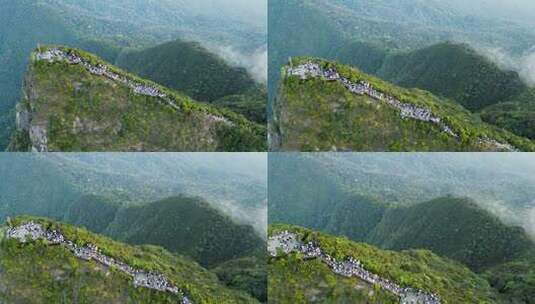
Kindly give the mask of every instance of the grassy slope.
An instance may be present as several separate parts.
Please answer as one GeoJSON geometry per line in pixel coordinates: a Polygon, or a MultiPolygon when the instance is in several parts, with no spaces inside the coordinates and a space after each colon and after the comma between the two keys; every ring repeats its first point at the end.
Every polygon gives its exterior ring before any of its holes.
{"type": "MultiPolygon", "coordinates": [[[[351,256],[359,258],[367,269],[384,277],[388,277],[399,284],[406,285],[438,294],[445,303],[495,303],[495,295],[485,280],[479,277],[463,266],[455,262],[440,257],[428,251],[422,250],[414,250],[398,252],[381,250],[369,245],[352,242],[344,238],[335,237],[290,225],[275,225],[270,228],[270,233],[275,233],[282,230],[289,230],[299,233],[306,241],[313,240],[318,241],[321,247],[328,253],[339,259],[351,256]]],[[[350,289],[356,282],[328,274],[327,269],[316,262],[305,262],[297,255],[290,255],[281,259],[273,259],[269,261],[270,272],[269,293],[282,303],[291,303],[293,296],[303,296],[310,287],[317,289],[324,289],[321,293],[325,298],[318,303],[336,303],[348,293],[356,291],[350,289]],[[286,281],[282,279],[287,276],[291,278],[286,281]],[[286,287],[295,288],[295,291],[286,287]],[[340,286],[335,285],[340,281],[340,286]],[[286,282],[291,282],[288,286],[286,282]]],[[[377,300],[364,299],[361,303],[378,303],[377,300]]],[[[380,303],[396,303],[387,300],[380,303]]]]}
{"type": "MultiPolygon", "coordinates": [[[[56,246],[48,246],[40,242],[24,245],[12,240],[2,240],[0,283],[0,297],[10,302],[39,303],[60,303],[77,301],[81,303],[107,302],[120,303],[143,302],[176,303],[177,297],[172,295],[134,287],[130,283],[128,277],[116,270],[103,268],[94,262],[87,262],[77,259],[65,248],[56,246]]],[[[80,244],[90,242],[98,246],[105,254],[118,258],[133,266],[162,273],[180,288],[187,290],[195,303],[254,303],[255,301],[244,294],[226,289],[220,284],[215,276],[192,261],[169,253],[161,248],[149,246],[135,247],[129,246],[69,225],[61,224],[44,219],[29,217],[19,217],[13,220],[14,224],[32,219],[52,228],[61,230],[66,237],[80,244]]]]}
{"type": "MultiPolygon", "coordinates": [[[[508,142],[523,150],[534,151],[535,145],[530,141],[481,122],[469,112],[453,102],[435,97],[431,93],[415,89],[403,89],[349,67],[337,63],[320,60],[323,65],[334,65],[341,74],[355,81],[365,79],[379,90],[397,97],[400,101],[427,107],[436,115],[443,118],[461,137],[459,140],[442,133],[439,128],[424,122],[400,119],[397,111],[385,105],[371,101],[370,97],[353,95],[339,83],[330,83],[317,79],[301,81],[293,77],[285,79],[279,94],[275,111],[278,120],[273,126],[275,132],[282,134],[281,139],[280,150],[330,150],[334,148],[338,150],[369,151],[485,151],[491,149],[477,143],[477,137],[487,136],[502,142],[508,142]]],[[[306,61],[319,59],[303,57],[294,60],[294,65],[306,61]]]]}
{"type": "MultiPolygon", "coordinates": [[[[51,64],[39,61],[33,61],[26,79],[26,91],[32,100],[23,100],[24,104],[31,103],[35,113],[34,121],[45,126],[49,131],[49,150],[54,151],[119,151],[132,150],[155,151],[167,150],[178,151],[215,150],[236,151],[265,150],[265,130],[263,126],[252,123],[241,116],[225,110],[219,110],[195,102],[184,96],[165,88],[160,87],[165,93],[176,98],[184,111],[178,112],[167,106],[161,106],[156,98],[136,95],[128,88],[114,83],[104,78],[91,74],[79,66],[70,66],[64,63],[51,64]],[[224,116],[234,123],[236,127],[231,127],[218,123],[210,123],[204,113],[211,113],[224,116]],[[87,126],[86,131],[76,133],[72,126],[76,117],[80,117],[87,126]]],[[[116,73],[126,75],[140,82],[156,86],[155,84],[128,74],[116,68],[112,68],[116,73]]],[[[104,63],[98,58],[87,53],[76,50],[94,63],[104,63]]]]}

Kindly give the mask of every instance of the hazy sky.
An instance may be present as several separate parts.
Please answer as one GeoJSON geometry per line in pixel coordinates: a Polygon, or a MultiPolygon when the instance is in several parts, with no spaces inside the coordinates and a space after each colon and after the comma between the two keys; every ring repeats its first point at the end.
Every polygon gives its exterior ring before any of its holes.
{"type": "Polygon", "coordinates": [[[518,20],[526,23],[535,24],[535,0],[458,0],[449,0],[451,4],[452,4],[458,8],[463,8],[472,13],[480,15],[488,14],[488,17],[497,16],[511,21],[518,20]]]}
{"type": "Polygon", "coordinates": [[[247,22],[262,26],[267,26],[267,0],[196,0],[194,1],[190,1],[188,5],[195,8],[209,11],[213,10],[221,15],[226,15],[241,19],[247,22]]]}

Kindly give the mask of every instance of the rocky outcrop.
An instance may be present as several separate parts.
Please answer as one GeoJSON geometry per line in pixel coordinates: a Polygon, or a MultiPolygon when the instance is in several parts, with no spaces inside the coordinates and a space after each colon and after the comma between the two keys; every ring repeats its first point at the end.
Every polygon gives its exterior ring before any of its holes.
{"type": "Polygon", "coordinates": [[[302,253],[305,259],[318,259],[325,263],[336,274],[347,277],[356,277],[370,284],[378,286],[385,290],[394,294],[399,297],[401,304],[441,304],[441,301],[437,295],[413,288],[407,287],[402,287],[388,279],[384,278],[365,269],[364,265],[359,260],[354,257],[349,257],[344,261],[339,261],[323,251],[319,245],[313,242],[303,243],[297,234],[289,231],[283,231],[270,237],[268,241],[268,248],[269,254],[273,257],[277,257],[279,253],[286,254],[297,252],[302,253]]]}
{"type": "MultiPolygon", "coordinates": [[[[431,109],[424,107],[401,101],[396,97],[380,91],[374,88],[371,83],[364,80],[359,80],[358,82],[354,82],[342,75],[333,67],[325,68],[319,63],[313,61],[309,61],[296,66],[291,65],[286,68],[286,77],[297,77],[304,81],[311,78],[320,78],[328,82],[339,82],[352,94],[369,96],[373,100],[387,105],[397,110],[401,119],[411,119],[429,123],[437,127],[444,133],[460,142],[461,138],[458,131],[453,127],[444,119],[435,114],[431,109]]],[[[485,149],[483,150],[510,152],[515,152],[519,150],[509,143],[500,141],[483,136],[477,139],[476,144],[485,149]]],[[[274,140],[276,136],[272,136],[272,144],[277,144],[274,140]]],[[[275,131],[272,135],[278,135],[275,131]]]]}
{"type": "Polygon", "coordinates": [[[39,240],[44,240],[50,245],[59,245],[63,246],[73,253],[77,258],[89,261],[95,261],[107,267],[114,267],[127,274],[132,277],[134,286],[156,290],[162,292],[168,292],[180,296],[180,304],[190,304],[194,303],[185,295],[186,294],[175,286],[164,276],[158,273],[145,271],[140,269],[136,269],[123,262],[102,253],[98,247],[92,244],[87,244],[81,247],[72,241],[67,239],[62,233],[56,230],[47,230],[40,224],[31,221],[15,227],[9,227],[6,233],[7,239],[14,239],[22,243],[28,243],[39,240]]]}

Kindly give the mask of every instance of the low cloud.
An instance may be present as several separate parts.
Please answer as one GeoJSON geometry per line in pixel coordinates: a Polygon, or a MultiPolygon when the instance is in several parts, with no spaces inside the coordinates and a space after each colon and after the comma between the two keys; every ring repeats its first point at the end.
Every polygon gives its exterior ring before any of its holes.
{"type": "Polygon", "coordinates": [[[236,222],[241,224],[245,224],[253,227],[260,236],[265,239],[267,238],[267,214],[268,210],[267,204],[267,200],[263,202],[262,207],[245,207],[232,201],[226,200],[222,200],[212,204],[213,206],[232,218],[236,222]]]}
{"type": "Polygon", "coordinates": [[[496,200],[492,200],[487,198],[477,200],[482,208],[487,210],[496,216],[501,220],[508,225],[517,226],[522,227],[531,238],[535,241],[535,200],[528,207],[518,208],[512,208],[506,203],[502,201],[496,200]]]}
{"type": "Polygon", "coordinates": [[[519,56],[514,56],[509,54],[501,48],[494,48],[476,47],[476,49],[488,58],[497,64],[500,68],[504,69],[511,70],[518,72],[523,81],[527,84],[531,86],[535,86],[535,46],[530,50],[519,56]]]}
{"type": "Polygon", "coordinates": [[[231,46],[225,46],[223,47],[218,47],[215,49],[216,53],[232,65],[242,67],[246,69],[257,82],[263,83],[267,83],[267,73],[268,63],[267,65],[268,56],[267,47],[265,46],[259,48],[252,52],[246,53],[238,50],[231,46]]]}

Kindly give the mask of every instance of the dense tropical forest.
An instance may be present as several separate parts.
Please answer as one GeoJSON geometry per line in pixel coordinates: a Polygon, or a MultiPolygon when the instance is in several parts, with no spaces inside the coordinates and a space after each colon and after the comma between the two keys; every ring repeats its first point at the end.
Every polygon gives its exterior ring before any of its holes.
{"type": "MultiPolygon", "coordinates": [[[[166,1],[136,2],[118,0],[114,1],[28,0],[14,2],[6,0],[0,3],[4,9],[0,14],[0,64],[0,120],[2,132],[0,136],[0,149],[4,151],[15,128],[15,104],[20,100],[24,75],[32,51],[41,44],[63,45],[78,48],[97,55],[113,65],[123,53],[136,52],[156,47],[161,44],[179,39],[186,42],[195,41],[202,44],[203,48],[193,48],[192,56],[211,58],[220,64],[207,70],[202,65],[192,72],[201,79],[216,69],[220,75],[230,74],[229,79],[236,79],[236,87],[251,86],[252,80],[257,88],[255,93],[243,95],[230,94],[224,102],[216,103],[221,108],[233,110],[261,122],[264,118],[257,113],[261,107],[260,102],[265,90],[265,76],[262,71],[266,69],[266,63],[261,54],[266,54],[267,21],[262,1],[237,1],[232,9],[222,2],[211,5],[211,1],[198,1],[194,4],[184,1],[166,1]]],[[[164,62],[177,60],[155,57],[150,66],[159,66],[164,62]]],[[[179,87],[188,93],[198,88],[196,82],[179,87]]],[[[178,75],[169,74],[166,79],[152,79],[162,81],[178,75]]],[[[226,92],[214,92],[214,96],[226,92]]],[[[214,86],[208,89],[222,89],[214,86]]]]}
{"type": "MultiPolygon", "coordinates": [[[[290,57],[303,56],[319,57],[355,67],[362,71],[404,88],[418,88],[432,93],[447,104],[451,101],[463,107],[456,110],[461,115],[466,114],[476,121],[482,121],[533,141],[533,98],[532,42],[535,35],[532,24],[524,19],[511,17],[527,16],[535,10],[529,3],[482,5],[480,0],[469,4],[438,1],[362,1],[356,2],[339,0],[312,1],[273,1],[269,8],[271,17],[269,21],[270,55],[269,75],[270,101],[276,119],[277,105],[286,103],[284,73],[280,72],[290,57]],[[517,7],[530,7],[522,13],[517,7]],[[495,9],[504,6],[503,10],[495,9]]],[[[321,100],[325,95],[334,93],[325,87],[309,84],[305,90],[317,89],[313,96],[302,96],[304,100],[321,100]]],[[[384,129],[394,129],[384,117],[380,121],[384,129]]],[[[332,123],[319,116],[314,119],[336,128],[332,123]]],[[[348,123],[344,128],[354,128],[346,118],[341,118],[348,123]]],[[[415,150],[410,146],[404,146],[403,150],[415,150]]],[[[322,141],[329,135],[318,136],[322,141]]],[[[324,151],[326,147],[317,147],[324,151]]],[[[306,114],[315,117],[313,113],[306,114]]]]}
{"type": "MultiPolygon", "coordinates": [[[[384,250],[392,250],[392,254],[402,253],[406,250],[425,249],[448,261],[456,261],[456,265],[464,267],[477,282],[482,282],[478,289],[490,298],[481,301],[491,303],[532,303],[534,266],[532,257],[535,251],[535,228],[532,220],[535,210],[533,203],[533,184],[535,176],[532,157],[528,154],[388,154],[377,153],[357,154],[281,154],[270,156],[269,223],[296,225],[346,238],[345,241],[329,240],[335,244],[333,255],[344,257],[343,253],[338,251],[347,240],[368,244],[384,250]]],[[[343,290],[335,291],[333,283],[327,284],[333,288],[320,288],[322,280],[328,280],[319,268],[309,265],[300,270],[295,268],[302,263],[302,257],[296,256],[270,261],[270,270],[277,278],[287,275],[308,277],[305,284],[321,289],[323,294],[344,294],[343,290]]],[[[432,290],[446,299],[450,290],[432,290]]],[[[415,266],[420,274],[430,271],[428,266],[415,266]]],[[[272,291],[281,296],[285,289],[281,286],[272,291]]],[[[398,283],[410,278],[406,275],[398,283]]],[[[451,298],[446,303],[456,303],[451,298]]],[[[286,229],[276,226],[278,231],[286,229]]],[[[299,290],[307,290],[304,285],[299,290]]]]}
{"type": "MultiPolygon", "coordinates": [[[[45,217],[58,222],[62,230],[76,229],[76,236],[85,235],[97,246],[108,249],[108,237],[118,242],[115,252],[129,252],[130,248],[140,248],[126,256],[134,258],[144,257],[146,263],[156,263],[160,269],[168,269],[189,289],[208,289],[199,293],[196,303],[213,303],[218,296],[210,295],[208,290],[238,295],[245,303],[263,302],[267,301],[265,260],[266,210],[266,158],[260,154],[122,154],[50,154],[46,155],[6,154],[0,158],[2,165],[2,178],[10,181],[9,185],[2,182],[0,200],[0,215],[3,221],[10,221],[20,215],[45,217]],[[188,271],[199,274],[199,281],[184,282],[188,271]],[[203,280],[218,287],[210,288],[203,284],[203,280]],[[68,229],[63,223],[77,226],[68,229]],[[144,249],[147,253],[135,253],[144,249]]],[[[80,278],[80,269],[92,269],[96,266],[71,258],[62,266],[61,261],[67,254],[64,249],[54,248],[49,252],[45,244],[21,246],[6,240],[1,251],[6,258],[1,269],[12,269],[11,276],[1,278],[2,286],[21,283],[20,276],[26,268],[29,272],[32,265],[24,264],[40,252],[45,254],[38,264],[41,269],[51,269],[42,274],[52,280],[56,269],[64,271],[62,284],[47,284],[43,281],[27,281],[28,286],[40,286],[31,292],[23,288],[10,294],[0,290],[0,296],[12,300],[35,296],[38,300],[71,298],[77,294],[86,301],[103,291],[111,300],[119,296],[120,285],[129,281],[122,279],[108,286],[99,284],[89,285],[103,275],[98,268],[80,278]],[[71,293],[61,293],[62,288],[67,288],[71,293]],[[28,260],[16,260],[18,254],[28,260]],[[75,281],[88,283],[71,285],[75,281]]],[[[132,293],[130,299],[144,299],[140,293],[132,293]]],[[[39,274],[44,271],[34,268],[39,274]]]]}

